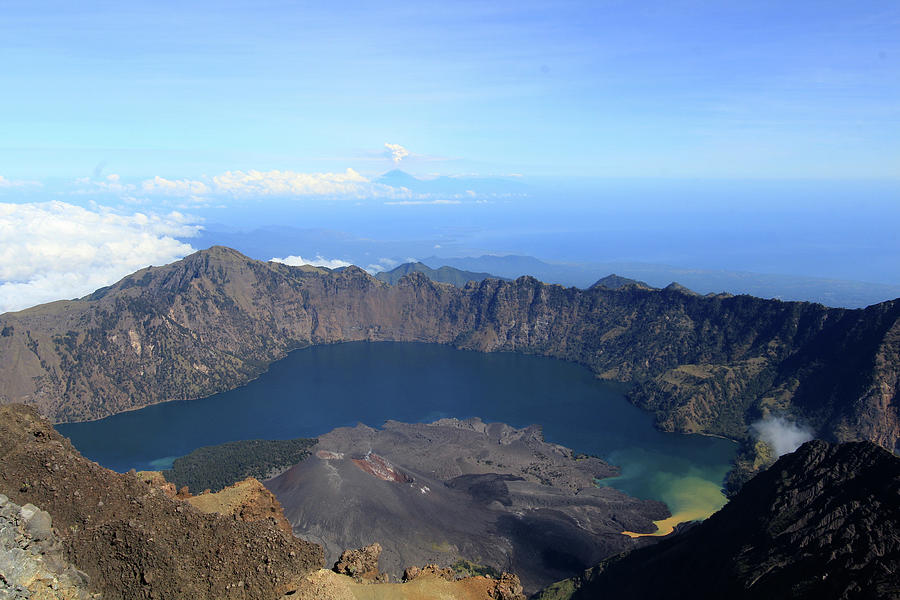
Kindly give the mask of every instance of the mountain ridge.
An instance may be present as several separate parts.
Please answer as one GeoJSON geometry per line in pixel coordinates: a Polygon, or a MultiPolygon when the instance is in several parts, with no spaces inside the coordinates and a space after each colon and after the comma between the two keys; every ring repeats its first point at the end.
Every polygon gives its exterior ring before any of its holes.
{"type": "Polygon", "coordinates": [[[636,287],[582,290],[544,284],[529,275],[510,282],[488,279],[459,288],[411,272],[391,287],[352,265],[339,272],[255,261],[229,248],[212,247],[169,265],[144,269],[80,300],[56,302],[0,316],[0,402],[27,401],[58,422],[92,419],[162,401],[202,397],[246,383],[290,350],[314,344],[361,340],[434,342],[481,351],[513,351],[546,355],[583,364],[601,378],[634,383],[628,399],[653,413],[662,430],[722,435],[753,444],[747,426],[762,415],[787,413],[807,421],[823,437],[840,441],[867,439],[892,449],[900,436],[896,391],[900,377],[900,301],[890,301],[862,309],[832,309],[816,304],[759,299],[747,296],[703,297],[675,289],[647,290],[636,287]]]}
{"type": "Polygon", "coordinates": [[[430,256],[420,260],[431,267],[447,265],[466,270],[485,271],[513,279],[527,273],[549,283],[586,288],[596,281],[598,274],[612,272],[647,283],[650,287],[664,287],[675,280],[700,294],[741,294],[787,301],[801,301],[816,302],[832,307],[861,308],[900,296],[900,286],[894,284],[865,282],[842,279],[760,272],[694,268],[644,262],[593,262],[585,263],[545,261],[531,256],[509,255],[484,255],[458,258],[430,256]]]}
{"type": "Polygon", "coordinates": [[[378,272],[373,276],[378,280],[395,286],[402,277],[414,271],[423,273],[433,281],[441,283],[450,283],[458,287],[463,287],[470,281],[480,282],[485,279],[491,278],[503,280],[508,279],[485,272],[475,272],[462,270],[448,266],[444,266],[434,269],[421,262],[411,262],[402,264],[389,271],[378,272]]]}

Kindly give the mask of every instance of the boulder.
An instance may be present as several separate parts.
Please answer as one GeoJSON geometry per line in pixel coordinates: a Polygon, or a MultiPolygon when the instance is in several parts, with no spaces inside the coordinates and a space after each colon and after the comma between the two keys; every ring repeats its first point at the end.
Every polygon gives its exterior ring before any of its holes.
{"type": "Polygon", "coordinates": [[[351,550],[345,550],[335,564],[333,569],[336,573],[350,576],[359,581],[377,581],[382,582],[387,580],[379,573],[378,560],[383,548],[376,542],[362,548],[351,550]]]}
{"type": "Polygon", "coordinates": [[[423,575],[434,575],[450,581],[457,579],[456,572],[451,568],[443,568],[435,564],[428,564],[421,568],[415,566],[409,567],[404,571],[403,580],[407,582],[411,581],[423,575]]]}

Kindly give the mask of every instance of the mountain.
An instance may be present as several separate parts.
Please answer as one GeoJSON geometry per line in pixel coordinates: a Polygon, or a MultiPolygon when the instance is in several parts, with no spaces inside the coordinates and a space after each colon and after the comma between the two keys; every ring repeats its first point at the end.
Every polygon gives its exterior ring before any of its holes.
{"type": "Polygon", "coordinates": [[[309,345],[358,340],[431,341],[479,351],[512,351],[547,355],[585,365],[601,378],[633,383],[628,400],[654,413],[658,427],[668,431],[701,432],[745,440],[746,469],[757,468],[749,425],[766,414],[786,414],[805,421],[822,437],[838,441],[865,439],[893,449],[900,435],[897,393],[900,377],[900,300],[889,301],[860,310],[830,309],[820,305],[736,296],[704,297],[675,288],[657,290],[628,286],[615,290],[598,287],[586,290],[549,285],[527,276],[511,281],[488,279],[457,288],[413,271],[391,287],[353,266],[339,272],[256,261],[224,247],[212,247],[169,265],[144,269],[80,300],[60,301],[0,316],[0,402],[28,402],[56,421],[93,419],[159,402],[203,397],[244,384],[291,350],[309,345]]]}
{"type": "Polygon", "coordinates": [[[605,597],[627,599],[754,599],[789,598],[801,600],[899,598],[900,590],[900,458],[868,442],[833,445],[818,441],[808,442],[744,485],[741,491],[718,513],[687,531],[650,546],[602,562],[577,579],[556,584],[539,595],[540,600],[576,600],[605,597]]]}
{"type": "Polygon", "coordinates": [[[443,266],[437,269],[433,269],[420,262],[403,264],[389,271],[383,271],[375,274],[375,278],[391,285],[396,285],[402,277],[412,272],[420,272],[433,281],[441,283],[449,283],[457,287],[464,287],[467,282],[472,281],[479,282],[487,278],[502,279],[489,273],[465,271],[447,266],[443,266]]]}
{"type": "Polygon", "coordinates": [[[484,255],[477,257],[469,257],[451,258],[432,256],[420,261],[429,266],[434,267],[445,265],[463,270],[482,271],[494,273],[507,278],[516,278],[526,275],[532,276],[541,280],[566,286],[586,287],[597,278],[595,273],[585,273],[583,266],[577,265],[548,263],[531,256],[509,255],[484,255]]]}
{"type": "Polygon", "coordinates": [[[453,564],[466,559],[497,571],[516,572],[528,594],[550,583],[576,574],[606,557],[653,540],[635,540],[620,534],[623,530],[655,531],[654,520],[668,517],[667,507],[659,502],[640,500],[608,487],[596,487],[595,479],[617,475],[617,470],[598,458],[575,454],[571,450],[545,441],[538,426],[517,429],[501,423],[484,423],[477,419],[444,419],[428,424],[410,424],[388,421],[381,430],[368,427],[339,428],[319,437],[312,456],[264,483],[279,499],[296,535],[324,546],[327,563],[336,561],[342,550],[378,541],[383,548],[380,569],[397,580],[406,566],[432,563],[453,564]]]}
{"type": "Polygon", "coordinates": [[[693,269],[660,264],[633,262],[548,262],[529,256],[506,255],[502,256],[485,255],[478,257],[453,258],[433,257],[423,258],[422,262],[432,267],[444,265],[466,270],[487,271],[503,277],[514,278],[524,275],[532,275],[543,281],[567,286],[588,287],[602,274],[614,272],[642,282],[649,286],[662,288],[674,281],[702,294],[747,294],[759,297],[796,301],[810,301],[836,307],[861,308],[900,296],[900,285],[777,274],[705,269],[693,269]]]}
{"type": "Polygon", "coordinates": [[[405,187],[412,190],[418,184],[422,181],[407,173],[399,169],[394,169],[387,172],[377,178],[376,182],[394,187],[405,187]]]}
{"type": "Polygon", "coordinates": [[[320,255],[365,265],[373,264],[373,257],[386,257],[404,261],[410,256],[419,257],[421,262],[435,269],[445,266],[476,272],[489,272],[498,277],[513,278],[529,274],[544,282],[586,288],[606,273],[614,273],[662,288],[674,280],[701,294],[715,293],[746,294],[789,301],[811,301],[834,307],[859,308],[900,297],[900,285],[797,275],[691,268],[645,262],[602,260],[572,262],[546,261],[526,255],[450,257],[468,251],[460,239],[455,245],[442,240],[424,238],[416,241],[375,240],[340,231],[286,226],[273,226],[247,231],[207,222],[205,229],[183,242],[198,247],[224,245],[237,249],[248,256],[262,260],[299,254],[306,256],[320,255]],[[433,256],[435,243],[442,243],[441,252],[450,256],[433,256]]]}
{"type": "Polygon", "coordinates": [[[636,286],[645,289],[654,289],[644,282],[631,279],[614,274],[611,274],[595,282],[590,289],[595,288],[602,288],[615,290],[619,290],[626,286],[636,286]]]}

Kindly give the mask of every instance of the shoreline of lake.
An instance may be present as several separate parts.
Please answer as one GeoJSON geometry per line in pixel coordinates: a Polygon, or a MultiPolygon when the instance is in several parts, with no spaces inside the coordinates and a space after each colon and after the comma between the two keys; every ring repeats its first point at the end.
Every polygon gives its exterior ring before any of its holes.
{"type": "MultiPolygon", "coordinates": [[[[623,474],[606,484],[637,497],[662,501],[675,482],[692,476],[720,488],[738,447],[733,442],[714,436],[660,432],[653,424],[652,415],[634,406],[625,399],[626,384],[600,381],[584,366],[546,357],[513,353],[483,353],[458,350],[446,345],[392,342],[353,342],[301,348],[292,352],[255,379],[239,388],[197,400],[159,403],[94,421],[57,425],[85,456],[115,470],[144,469],[162,458],[185,455],[196,448],[241,439],[284,439],[319,436],[337,427],[352,426],[359,422],[378,428],[386,421],[430,422],[443,417],[470,418],[507,423],[517,428],[539,423],[547,441],[563,445],[578,453],[597,455],[621,468],[623,474]]],[[[674,516],[682,509],[667,502],[674,516]]]]}

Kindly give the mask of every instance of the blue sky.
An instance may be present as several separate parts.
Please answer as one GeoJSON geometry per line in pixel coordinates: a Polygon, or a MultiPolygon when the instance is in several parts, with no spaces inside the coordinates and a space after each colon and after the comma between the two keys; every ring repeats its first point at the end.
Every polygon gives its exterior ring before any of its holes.
{"type": "Polygon", "coordinates": [[[293,228],[273,254],[386,266],[407,258],[514,253],[564,261],[645,261],[691,268],[726,269],[841,278],[895,284],[900,282],[900,248],[895,223],[900,222],[900,5],[896,2],[603,1],[577,2],[57,2],[5,0],[0,18],[0,312],[51,299],[81,295],[148,264],[161,264],[241,231],[265,242],[269,226],[293,228]],[[395,167],[430,181],[379,178],[395,167]]]}
{"type": "Polygon", "coordinates": [[[900,6],[895,2],[594,2],[454,2],[378,3],[214,2],[5,2],[0,22],[2,140],[0,150],[2,176],[31,178],[88,176],[102,163],[108,171],[128,176],[194,177],[235,169],[380,172],[390,166],[381,152],[386,142],[404,145],[414,156],[403,165],[414,173],[518,173],[547,176],[897,178],[900,168],[900,6]]]}

